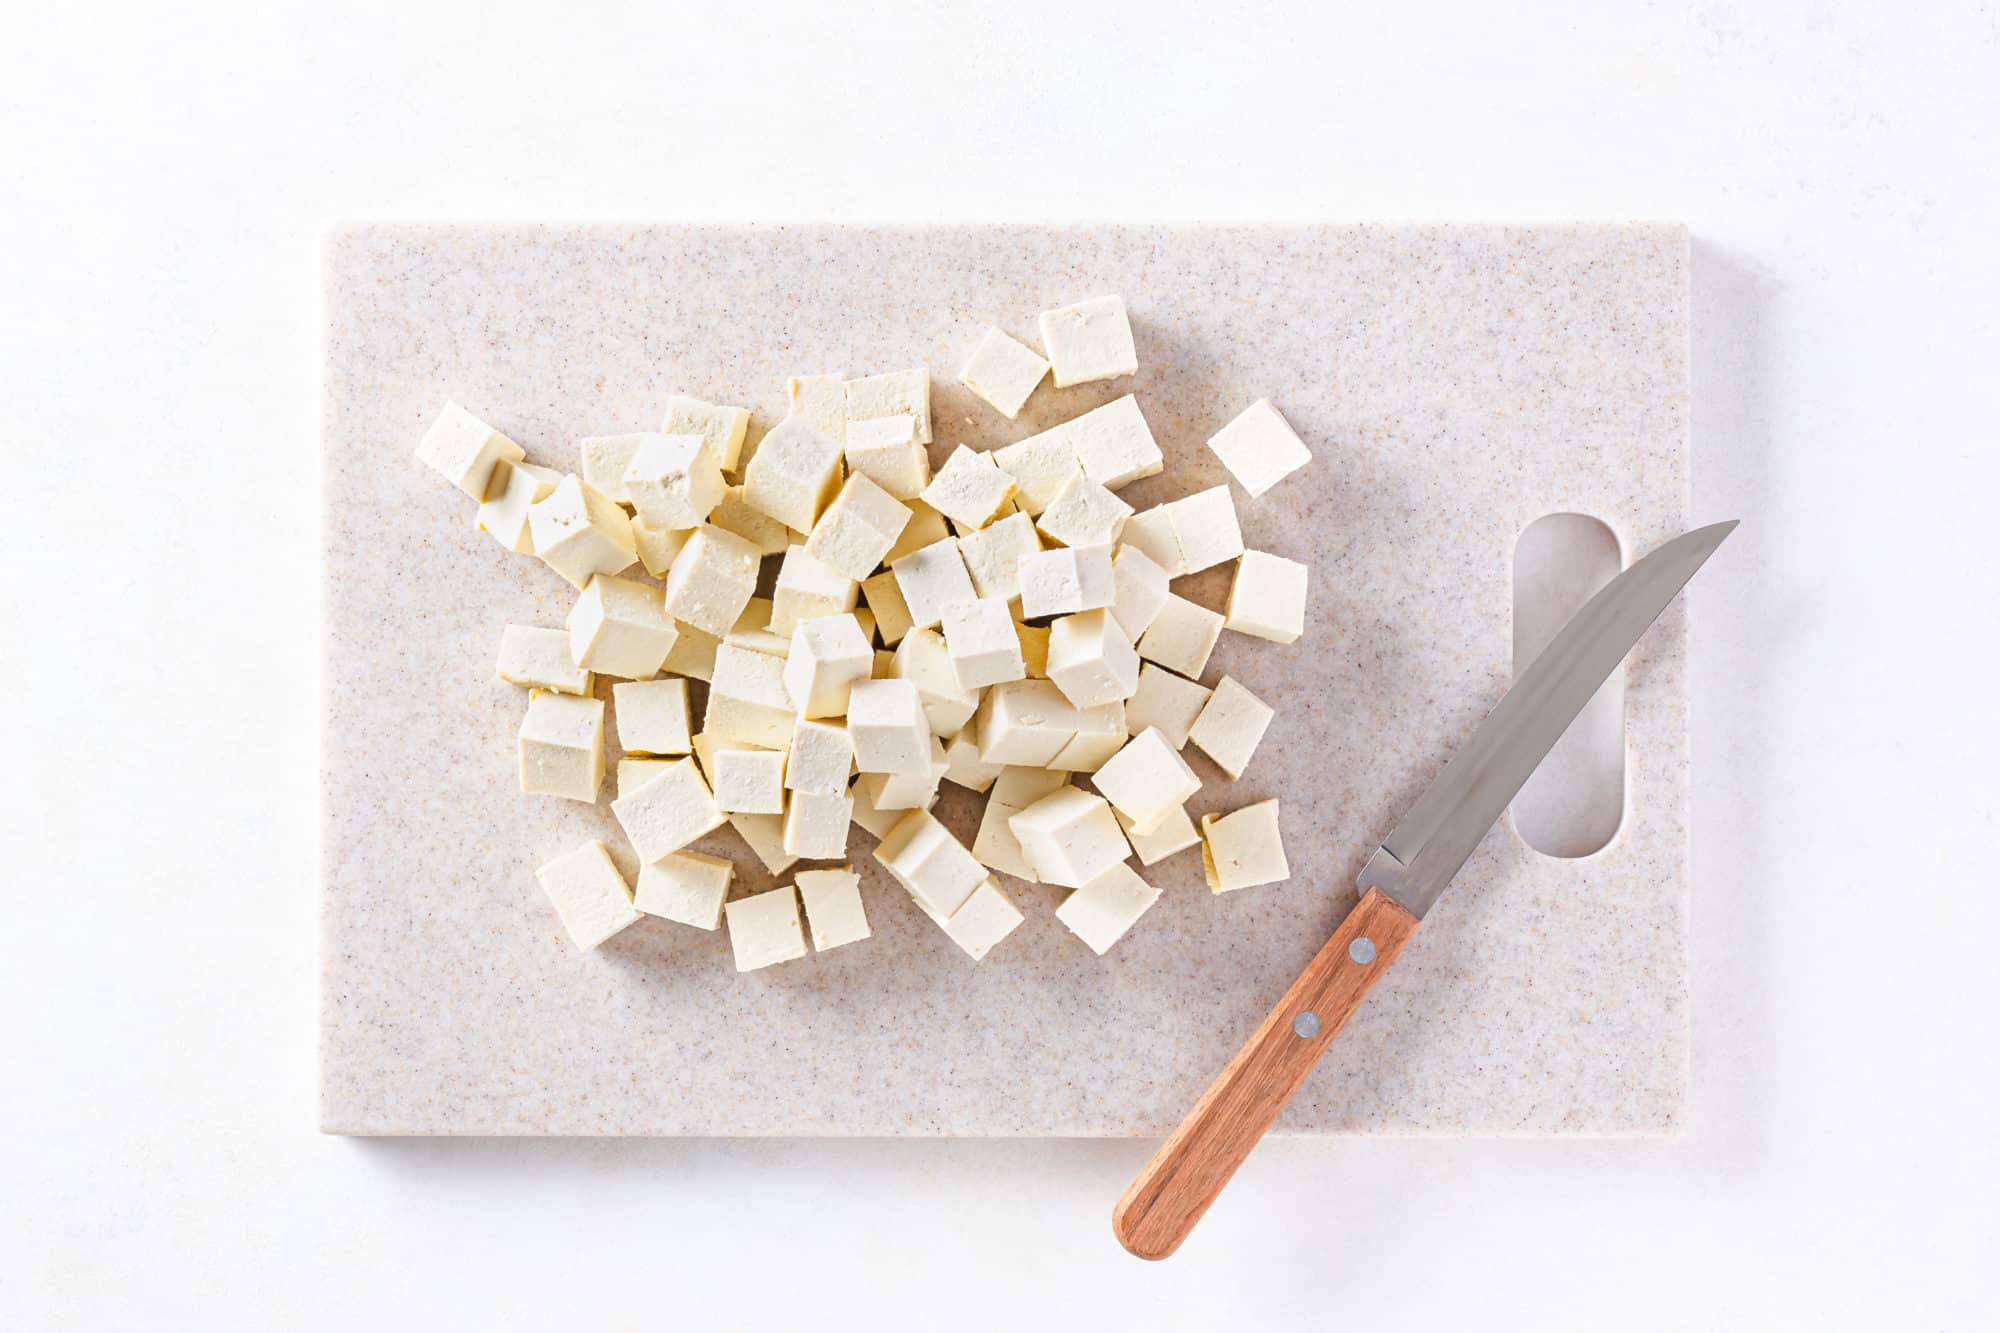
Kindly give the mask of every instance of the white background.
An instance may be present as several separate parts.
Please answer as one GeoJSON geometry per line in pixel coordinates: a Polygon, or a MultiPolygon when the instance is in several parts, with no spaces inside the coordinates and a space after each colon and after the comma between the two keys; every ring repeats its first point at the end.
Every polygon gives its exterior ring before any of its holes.
{"type": "Polygon", "coordinates": [[[2000,436],[2000,21],[1992,4],[1272,6],[1015,0],[977,5],[96,6],[15,2],[0,12],[0,419],[9,495],[0,661],[6,960],[0,969],[0,1326],[33,1327],[969,1327],[1975,1328],[1995,1321],[1996,905],[2000,436]],[[1178,1258],[1148,1267],[1115,1248],[1107,1212],[1152,1145],[1120,1142],[352,1142],[314,1133],[316,499],[319,228],[347,218],[1687,219],[1696,233],[1696,518],[1746,521],[1695,591],[1694,1094],[1688,1134],[1662,1142],[1285,1141],[1262,1148],[1178,1258]]]}

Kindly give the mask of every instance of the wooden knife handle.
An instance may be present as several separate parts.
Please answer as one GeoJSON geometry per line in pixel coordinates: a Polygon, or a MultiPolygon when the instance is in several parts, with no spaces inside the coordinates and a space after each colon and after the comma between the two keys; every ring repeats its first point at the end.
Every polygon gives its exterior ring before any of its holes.
{"type": "Polygon", "coordinates": [[[1371,888],[1233,1058],[1117,1203],[1112,1218],[1121,1245],[1138,1257],[1156,1260],[1170,1256],[1188,1235],[1415,930],[1419,920],[1377,889],[1371,888]]]}

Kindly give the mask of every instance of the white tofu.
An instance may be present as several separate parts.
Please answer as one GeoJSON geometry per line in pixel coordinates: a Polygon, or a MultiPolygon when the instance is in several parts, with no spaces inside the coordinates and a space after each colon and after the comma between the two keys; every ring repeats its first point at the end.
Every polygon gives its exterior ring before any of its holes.
{"type": "Polygon", "coordinates": [[[844,442],[846,435],[846,378],[843,372],[791,377],[787,383],[788,416],[796,417],[829,438],[844,442]]]}
{"type": "Polygon", "coordinates": [[[986,763],[1023,767],[1043,767],[1053,760],[1076,735],[1077,711],[1056,686],[1042,679],[998,684],[989,689],[978,707],[976,727],[980,743],[980,759],[986,763]]]}
{"type": "Polygon", "coordinates": [[[787,749],[796,716],[785,681],[786,659],[724,643],[718,648],[703,728],[713,739],[769,749],[787,749]]]}
{"type": "Polygon", "coordinates": [[[1038,882],[1035,870],[1007,824],[1013,815],[1020,813],[1020,808],[989,800],[984,807],[972,849],[973,856],[990,870],[997,871],[1032,883],[1038,882]]]}
{"type": "Polygon", "coordinates": [[[1137,368],[1136,347],[1122,297],[1108,294],[1042,313],[1039,322],[1042,344],[1053,369],[1055,386],[1061,387],[1133,374],[1137,368]]]}
{"type": "Polygon", "coordinates": [[[784,782],[788,789],[822,795],[838,795],[846,791],[853,764],[852,744],[845,723],[802,720],[795,725],[784,782]]]}
{"type": "Polygon", "coordinates": [[[1138,830],[1122,814],[1118,816],[1119,822],[1142,865],[1149,866],[1200,843],[1200,837],[1184,807],[1174,807],[1143,832],[1138,830]]]}
{"type": "Polygon", "coordinates": [[[987,456],[1010,478],[1014,487],[1013,498],[1019,509],[1032,517],[1041,514],[1081,466],[1071,438],[1058,427],[993,451],[987,456]]]}
{"type": "Polygon", "coordinates": [[[1276,483],[1311,461],[1312,453],[1268,398],[1259,398],[1208,440],[1208,447],[1253,499],[1269,491],[1276,483]]]}
{"type": "Polygon", "coordinates": [[[751,415],[746,408],[715,404],[685,395],[673,395],[668,398],[660,433],[668,435],[700,435],[723,470],[734,472],[738,466],[751,415]]]}
{"type": "Polygon", "coordinates": [[[686,680],[662,679],[647,681],[619,682],[612,686],[614,719],[619,744],[628,755],[687,755],[691,749],[691,734],[686,680]]]}
{"type": "Polygon", "coordinates": [[[901,809],[879,810],[870,803],[866,793],[858,782],[848,791],[852,801],[852,822],[867,831],[878,840],[882,838],[909,812],[901,809]]]}
{"type": "Polygon", "coordinates": [[[995,327],[988,327],[960,373],[960,381],[977,396],[1010,420],[1014,419],[1031,394],[1050,370],[1049,361],[995,327]]]}
{"type": "Polygon", "coordinates": [[[726,746],[714,751],[715,767],[713,793],[717,809],[726,813],[783,814],[786,807],[784,781],[787,755],[782,751],[726,746]]]}
{"type": "Polygon", "coordinates": [[[842,615],[852,611],[857,601],[859,586],[857,581],[812,555],[805,546],[792,546],[785,552],[774,587],[769,630],[787,639],[799,623],[806,621],[842,615]]]}
{"type": "Polygon", "coordinates": [[[948,740],[959,732],[973,715],[979,704],[979,692],[963,685],[950,658],[948,646],[940,631],[915,629],[905,636],[889,660],[886,676],[878,667],[876,678],[906,681],[915,687],[931,733],[948,740]]]}
{"type": "Polygon", "coordinates": [[[594,574],[619,574],[637,561],[636,543],[627,514],[615,503],[573,475],[565,477],[547,496],[529,507],[529,523],[535,554],[575,587],[583,588],[594,574]]]}
{"type": "Polygon", "coordinates": [[[1240,778],[1274,716],[1274,711],[1231,677],[1224,675],[1190,730],[1189,739],[1234,779],[1240,778]]]}
{"type": "Polygon", "coordinates": [[[1043,536],[1063,546],[1080,547],[1099,545],[1110,546],[1117,542],[1124,525],[1134,511],[1132,507],[1080,471],[1070,478],[1039,517],[1035,526],[1043,536]]]}
{"type": "Polygon", "coordinates": [[[692,760],[679,760],[633,792],[622,792],[610,807],[642,863],[650,863],[679,850],[724,822],[722,813],[715,806],[710,790],[692,760]]]}
{"type": "Polygon", "coordinates": [[[683,850],[641,867],[633,903],[641,912],[712,932],[720,926],[725,902],[736,867],[728,860],[683,850]]]}
{"type": "Polygon", "coordinates": [[[1156,728],[1178,750],[1186,745],[1190,731],[1212,694],[1209,688],[1179,676],[1151,662],[1142,662],[1137,689],[1127,704],[1128,724],[1135,734],[1148,728],[1156,728]]]}
{"type": "Polygon", "coordinates": [[[674,619],[719,638],[728,634],[755,591],[761,559],[758,549],[742,537],[707,524],[691,534],[668,574],[665,587],[665,610],[674,619]]]}
{"type": "Polygon", "coordinates": [[[1137,872],[1120,862],[1070,894],[1053,914],[1099,956],[1103,956],[1160,897],[1160,890],[1147,883],[1137,872]]]}
{"type": "Polygon", "coordinates": [[[416,448],[416,457],[478,503],[488,498],[498,463],[520,463],[525,457],[524,449],[453,401],[447,402],[416,448]]]}
{"type": "Polygon", "coordinates": [[[1114,599],[1112,613],[1129,638],[1135,641],[1147,629],[1163,607],[1170,592],[1169,579],[1165,571],[1141,550],[1128,544],[1118,548],[1113,560],[1114,599]]]}
{"type": "Polygon", "coordinates": [[[974,600],[977,596],[960,554],[956,539],[948,537],[893,561],[891,567],[915,628],[922,629],[938,627],[945,611],[959,604],[974,600]]]}
{"type": "Polygon", "coordinates": [[[1045,797],[1008,819],[1010,828],[1042,882],[1073,888],[1080,887],[1130,855],[1130,847],[1107,802],[1099,795],[1068,786],[1045,797]]]}
{"type": "Polygon", "coordinates": [[[780,554],[794,543],[796,534],[784,524],[749,503],[741,485],[729,487],[708,518],[711,525],[741,538],[755,548],[759,555],[780,554]]]}
{"type": "Polygon", "coordinates": [[[625,485],[625,472],[641,443],[649,437],[647,433],[640,432],[580,438],[578,445],[581,472],[584,482],[619,504],[631,504],[625,485]]]}
{"type": "Polygon", "coordinates": [[[1176,749],[1157,729],[1149,728],[1132,738],[1091,776],[1094,787],[1135,827],[1147,832],[1199,791],[1202,782],[1176,749]]]}
{"type": "Polygon", "coordinates": [[[961,556],[978,597],[1014,601],[1020,597],[1019,564],[1023,558],[1041,551],[1042,546],[1032,521],[1026,514],[1017,512],[958,538],[961,556]]]}
{"type": "Polygon", "coordinates": [[[640,561],[649,575],[655,578],[664,578],[692,534],[692,530],[665,529],[653,528],[636,516],[632,521],[631,528],[640,561]]]}
{"type": "Polygon", "coordinates": [[[846,382],[846,418],[849,423],[897,415],[908,415],[915,420],[918,443],[929,445],[933,439],[930,394],[930,376],[927,368],[920,367],[853,379],[846,382]]]}
{"type": "Polygon", "coordinates": [[[946,768],[943,778],[976,793],[986,792],[1004,769],[1003,765],[988,763],[980,758],[976,727],[966,726],[945,747],[946,768]]]}
{"type": "Polygon", "coordinates": [[[1015,490],[1015,481],[995,460],[997,456],[959,445],[921,494],[924,502],[941,514],[966,528],[979,530],[1000,516],[1015,490]]]}
{"type": "Polygon", "coordinates": [[[909,610],[893,571],[885,571],[862,581],[860,585],[860,597],[873,613],[876,629],[884,645],[894,647],[913,625],[909,610]]]}
{"type": "Polygon", "coordinates": [[[949,609],[942,618],[943,634],[959,682],[965,690],[977,690],[1000,682],[1022,680],[1027,676],[1018,638],[1006,600],[994,598],[978,598],[949,609]]]}
{"type": "Polygon", "coordinates": [[[932,915],[946,935],[976,962],[983,960],[989,951],[1023,922],[1023,915],[992,879],[987,878],[949,918],[940,919],[936,914],[932,915]]]}
{"type": "Polygon", "coordinates": [[[643,435],[623,476],[626,494],[642,519],[653,528],[690,530],[706,522],[727,491],[720,463],[700,435],[643,435]]]}
{"type": "Polygon", "coordinates": [[[842,445],[795,418],[788,418],[766,434],[744,470],[744,499],[752,506],[798,532],[809,532],[831,498],[839,479],[842,445]]]}
{"type": "Polygon", "coordinates": [[[1036,766],[1010,766],[1002,768],[989,794],[992,802],[1014,807],[1017,812],[1070,785],[1068,774],[1036,766]]]}
{"type": "Polygon", "coordinates": [[[530,692],[529,704],[517,734],[519,777],[522,792],[555,795],[582,802],[595,802],[604,772],[604,703],[600,700],[538,690],[530,692]]]}
{"type": "Polygon", "coordinates": [[[720,638],[688,624],[677,624],[678,636],[662,667],[663,672],[700,680],[705,682],[712,679],[715,654],[721,642],[720,638]]]}
{"type": "Polygon", "coordinates": [[[1171,593],[1159,613],[1135,646],[1140,657],[1190,678],[1198,677],[1204,668],[1223,627],[1225,618],[1213,611],[1171,593]]]}
{"type": "Polygon", "coordinates": [[[904,502],[919,498],[932,480],[928,449],[918,438],[915,419],[907,414],[852,422],[846,427],[843,450],[850,473],[868,477],[889,494],[904,502]]]}
{"type": "Polygon", "coordinates": [[[633,792],[681,759],[668,757],[635,757],[627,756],[620,758],[617,764],[614,798],[633,792]]]}
{"type": "Polygon", "coordinates": [[[1069,772],[1094,772],[1120,749],[1129,737],[1123,700],[1077,710],[1076,732],[1048,764],[1048,768],[1069,772]]]}
{"type": "Polygon", "coordinates": [[[1221,816],[1209,815],[1201,819],[1204,871],[1210,890],[1216,894],[1289,879],[1289,869],[1280,834],[1278,799],[1270,799],[1221,816]]]}
{"type": "Polygon", "coordinates": [[[815,558],[856,582],[871,575],[892,547],[912,516],[904,503],[868,477],[858,473],[849,477],[808,537],[804,549],[815,558]]]}
{"type": "Polygon", "coordinates": [[[1246,550],[1238,561],[1229,596],[1225,624],[1228,629],[1283,644],[1294,643],[1303,633],[1309,568],[1301,563],[1260,551],[1246,550]]]}
{"type": "Polygon", "coordinates": [[[796,863],[798,857],[786,851],[784,844],[785,817],[776,815],[733,813],[725,817],[771,876],[779,875],[796,863]]]}
{"type": "Polygon", "coordinates": [[[501,459],[495,463],[487,498],[478,506],[476,528],[490,534],[505,548],[516,553],[533,554],[533,542],[528,517],[530,508],[553,492],[563,475],[555,469],[501,459]]]}
{"type": "Polygon", "coordinates": [[[1165,572],[1169,578],[1180,577],[1189,572],[1186,560],[1173,529],[1171,504],[1162,504],[1136,513],[1128,519],[1121,533],[1122,548],[1139,550],[1165,572]]]}
{"type": "Polygon", "coordinates": [[[853,684],[846,720],[859,772],[925,772],[930,760],[932,735],[916,687],[906,680],[869,680],[853,684]]]}
{"type": "Polygon", "coordinates": [[[792,885],[787,884],[776,889],[727,902],[725,910],[736,971],[741,973],[804,957],[807,951],[796,894],[792,885]]]}
{"type": "Polygon", "coordinates": [[[848,828],[853,812],[853,801],[849,793],[825,794],[796,791],[791,794],[784,817],[783,832],[783,848],[788,854],[805,859],[831,859],[845,855],[848,828]]]}
{"type": "Polygon", "coordinates": [[[504,629],[497,664],[497,675],[510,684],[582,696],[591,695],[593,688],[592,672],[575,664],[570,654],[568,631],[510,624],[504,629]]]}
{"type": "Polygon", "coordinates": [[[800,871],[795,878],[798,891],[803,900],[815,951],[824,951],[869,938],[871,934],[859,888],[859,876],[847,865],[838,868],[800,871]]]}
{"type": "Polygon", "coordinates": [[[1066,443],[1088,480],[1113,491],[1135,480],[1160,473],[1164,467],[1164,457],[1134,397],[1129,394],[1052,428],[1044,435],[1057,437],[1066,443]]]}
{"type": "Polygon", "coordinates": [[[658,672],[678,633],[666,611],[661,588],[604,574],[594,575],[577,599],[567,619],[570,655],[577,664],[599,674],[637,680],[650,679],[658,672]]]}
{"type": "Polygon", "coordinates": [[[945,517],[919,498],[908,503],[911,514],[910,520],[895,544],[884,558],[882,564],[891,566],[898,560],[936,542],[949,538],[952,534],[945,517]]]}
{"type": "Polygon", "coordinates": [[[791,642],[789,634],[778,634],[770,628],[774,607],[772,600],[752,596],[745,605],[735,624],[723,639],[722,643],[782,658],[788,657],[791,642]]]}
{"type": "Polygon", "coordinates": [[[1119,623],[1108,610],[1098,609],[1061,617],[1052,623],[1047,661],[1047,676],[1078,708],[1090,708],[1129,698],[1136,690],[1140,664],[1136,651],[1119,623]]]}
{"type": "Polygon", "coordinates": [[[1022,558],[1018,565],[1022,615],[1031,619],[1110,607],[1116,598],[1110,546],[1088,546],[1040,551],[1022,558]]]}
{"type": "Polygon", "coordinates": [[[876,858],[925,910],[935,917],[947,918],[957,911],[987,877],[985,869],[929,811],[913,810],[897,822],[882,839],[875,851],[876,858]]]}
{"type": "Polygon", "coordinates": [[[1196,573],[1240,556],[1244,547],[1229,487],[1221,485],[1175,500],[1166,506],[1175,539],[1182,555],[1186,573],[1196,573]]]}
{"type": "Polygon", "coordinates": [[[884,811],[929,809],[937,798],[939,784],[948,766],[942,742],[932,735],[930,762],[924,769],[909,772],[861,774],[855,785],[856,798],[865,800],[873,810],[884,811]]]}
{"type": "Polygon", "coordinates": [[[838,717],[846,714],[852,684],[871,677],[874,654],[852,613],[804,620],[794,627],[783,672],[784,684],[797,716],[808,719],[838,717]]]}
{"type": "Polygon", "coordinates": [[[591,841],[539,868],[535,873],[573,944],[581,951],[590,951],[638,920],[641,913],[633,908],[632,894],[602,842],[591,841]]]}

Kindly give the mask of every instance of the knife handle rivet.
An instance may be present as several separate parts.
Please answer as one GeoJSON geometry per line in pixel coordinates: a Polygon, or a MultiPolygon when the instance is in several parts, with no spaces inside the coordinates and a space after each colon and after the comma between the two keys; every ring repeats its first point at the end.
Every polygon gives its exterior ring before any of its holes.
{"type": "Polygon", "coordinates": [[[1348,956],[1353,963],[1365,966],[1375,961],[1377,954],[1376,946],[1369,938],[1362,936],[1353,940],[1348,947],[1348,956]]]}
{"type": "Polygon", "coordinates": [[[1299,1014],[1294,1018],[1292,1026],[1295,1035],[1301,1038],[1309,1039],[1317,1035],[1320,1029],[1320,1020],[1315,1012],[1306,1011],[1299,1014]]]}

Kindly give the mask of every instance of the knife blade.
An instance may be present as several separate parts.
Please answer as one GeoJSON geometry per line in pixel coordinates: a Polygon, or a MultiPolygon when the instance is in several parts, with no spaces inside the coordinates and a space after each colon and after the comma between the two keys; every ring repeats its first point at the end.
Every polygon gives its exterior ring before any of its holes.
{"type": "Polygon", "coordinates": [[[1275,1119],[1293,1092],[1390,964],[1505,808],[1603,682],[1737,525],[1733,520],[1686,532],[1658,547],[1612,580],[1577,612],[1514,684],[1373,853],[1358,878],[1361,900],[1119,1200],[1113,1212],[1114,1233],[1129,1252],[1159,1260],[1174,1252],[1275,1119]]]}

